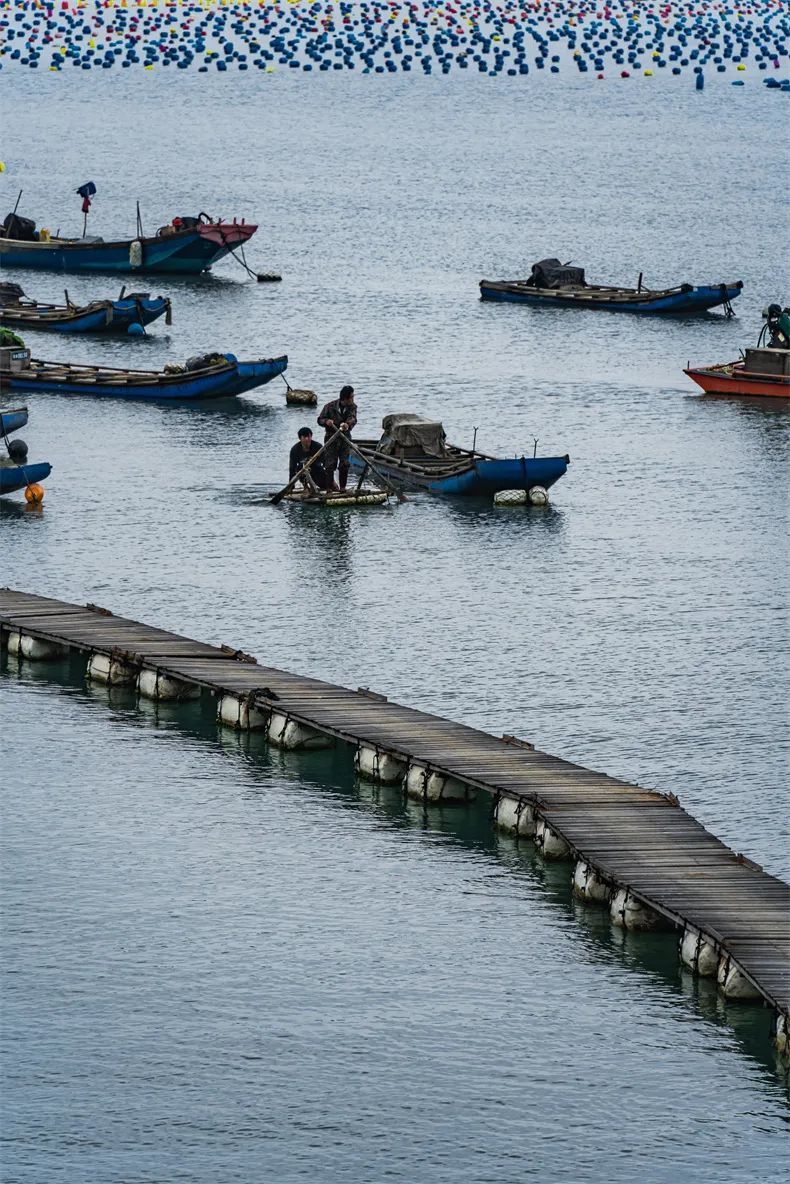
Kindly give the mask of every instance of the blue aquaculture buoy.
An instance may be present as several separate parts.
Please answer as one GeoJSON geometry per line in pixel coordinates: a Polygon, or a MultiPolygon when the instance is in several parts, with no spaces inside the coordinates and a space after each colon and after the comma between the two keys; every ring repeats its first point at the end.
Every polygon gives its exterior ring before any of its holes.
{"type": "Polygon", "coordinates": [[[698,91],[702,91],[704,88],[704,74],[701,69],[696,75],[695,86],[698,91]]]}
{"type": "Polygon", "coordinates": [[[141,336],[145,335],[145,330],[142,324],[138,322],[133,322],[128,325],[127,334],[131,336],[141,336]]]}

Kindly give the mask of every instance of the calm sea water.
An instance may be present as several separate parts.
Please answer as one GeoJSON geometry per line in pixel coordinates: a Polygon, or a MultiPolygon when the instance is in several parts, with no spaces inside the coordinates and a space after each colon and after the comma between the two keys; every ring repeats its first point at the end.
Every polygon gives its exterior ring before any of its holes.
{"type": "MultiPolygon", "coordinates": [[[[683,365],[731,358],[759,332],[761,306],[790,297],[781,201],[788,160],[775,133],[785,98],[760,90],[633,80],[634,86],[525,80],[84,75],[3,76],[4,200],[52,229],[79,230],[78,184],[93,178],[99,191],[90,229],[107,237],[132,233],[138,197],[147,229],[197,209],[261,222],[248,254],[256,268],[282,271],[282,285],[255,285],[230,261],[202,280],[146,284],[174,297],[173,329],[153,327],[146,341],[29,337],[36,355],[156,367],[217,346],[245,357],[289,352],[289,381],[330,398],[346,380],[355,384],[366,433],[393,409],[442,417],[451,440],[499,452],[570,453],[572,463],[546,511],[510,512],[419,497],[387,510],[326,515],[267,505],[305,412],[285,409],[281,383],[232,402],[185,408],[30,395],[29,453],[54,464],[42,513],[5,498],[0,508],[2,583],[100,605],[203,639],[240,646],[273,664],[385,693],[669,792],[724,840],[781,876],[790,874],[785,734],[787,407],[696,397],[683,365]],[[669,321],[556,313],[479,304],[476,280],[525,274],[531,261],[553,253],[585,265],[590,279],[656,283],[745,280],[737,318],[669,321]]],[[[198,707],[156,710],[83,690],[78,667],[3,669],[4,952],[4,1182],[492,1181],[780,1180],[786,1148],[787,1097],[769,1047],[767,1011],[729,1006],[679,973],[672,937],[624,937],[570,899],[568,873],[493,835],[485,811],[423,813],[391,794],[356,788],[347,752],[284,758],[217,731],[198,707]]],[[[68,277],[72,298],[110,295],[117,281],[68,277]]],[[[64,280],[17,273],[29,294],[56,299],[64,280]]]]}

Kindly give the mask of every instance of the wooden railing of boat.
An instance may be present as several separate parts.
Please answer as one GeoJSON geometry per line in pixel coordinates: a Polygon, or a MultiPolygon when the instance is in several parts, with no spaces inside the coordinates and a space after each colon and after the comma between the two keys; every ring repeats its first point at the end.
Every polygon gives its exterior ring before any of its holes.
{"type": "Polygon", "coordinates": [[[356,441],[358,448],[377,464],[417,475],[425,475],[428,469],[432,476],[451,476],[468,470],[476,459],[491,460],[495,459],[477,451],[466,450],[452,445],[447,445],[448,458],[434,457],[426,454],[421,457],[405,458],[382,452],[378,449],[376,441],[364,440],[356,441]]]}
{"type": "Polygon", "coordinates": [[[105,367],[84,366],[68,363],[58,364],[31,358],[29,367],[18,373],[16,378],[30,373],[33,378],[37,377],[90,384],[152,385],[150,384],[168,385],[174,382],[181,382],[200,376],[220,373],[234,368],[235,363],[225,361],[209,367],[173,373],[105,367]]]}

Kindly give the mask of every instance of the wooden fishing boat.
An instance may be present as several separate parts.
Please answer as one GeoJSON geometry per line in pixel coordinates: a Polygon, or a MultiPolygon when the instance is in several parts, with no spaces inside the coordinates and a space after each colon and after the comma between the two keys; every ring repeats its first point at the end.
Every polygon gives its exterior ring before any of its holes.
{"type": "MultiPolygon", "coordinates": [[[[536,487],[549,488],[564,475],[570,462],[569,456],[495,458],[474,449],[468,450],[447,443],[441,423],[407,413],[384,416],[382,423],[384,433],[380,440],[355,440],[359,453],[396,485],[456,496],[490,496],[505,490],[530,490],[536,487]]],[[[364,463],[356,454],[349,457],[351,467],[358,472],[364,463]]]]}
{"type": "MultiPolygon", "coordinates": [[[[160,228],[155,236],[105,242],[102,238],[66,238],[54,237],[22,239],[10,237],[0,228],[0,268],[22,268],[68,272],[108,272],[120,274],[196,274],[205,271],[231,251],[241,247],[257,231],[257,225],[240,221],[226,222],[209,220],[203,215],[206,220],[187,219],[197,225],[179,227],[171,225],[160,228]]],[[[11,226],[18,226],[18,218],[11,226]]]]}
{"type": "Polygon", "coordinates": [[[127,399],[190,400],[234,396],[264,385],[285,371],[288,361],[287,356],[239,362],[232,354],[214,354],[194,359],[180,367],[170,366],[161,371],[125,369],[32,359],[28,350],[0,349],[0,389],[92,395],[127,399]]]}
{"type": "Polygon", "coordinates": [[[696,286],[686,283],[663,289],[649,289],[643,286],[641,274],[636,288],[590,285],[585,280],[584,269],[561,264],[558,259],[548,259],[532,265],[532,273],[528,279],[500,281],[480,280],[481,300],[520,303],[541,307],[589,309],[672,315],[696,315],[721,305],[731,314],[731,303],[740,293],[743,287],[742,280],[706,286],[696,286]]]}
{"type": "Polygon", "coordinates": [[[86,305],[78,306],[69,301],[62,305],[43,303],[27,298],[17,284],[0,284],[0,323],[9,327],[62,332],[91,332],[111,330],[126,330],[130,324],[135,323],[145,326],[164,314],[167,325],[172,322],[171,302],[167,297],[152,297],[147,293],[131,293],[127,296],[122,295],[116,300],[93,301],[86,305]]]}
{"type": "Polygon", "coordinates": [[[735,395],[768,398],[790,399],[790,350],[762,348],[746,350],[745,358],[732,362],[704,367],[687,368],[683,371],[706,393],[735,395]]]}
{"type": "Polygon", "coordinates": [[[9,409],[0,409],[0,436],[3,445],[0,451],[0,495],[17,491],[44,481],[51,474],[51,465],[46,462],[31,464],[27,463],[27,447],[22,440],[9,441],[8,437],[26,425],[28,421],[28,409],[24,407],[9,409]]]}
{"type": "Polygon", "coordinates": [[[747,348],[741,359],[732,362],[697,368],[687,367],[684,372],[707,393],[740,395],[763,398],[790,399],[790,307],[784,309],[776,302],[763,309],[763,325],[755,348],[747,348]]]}

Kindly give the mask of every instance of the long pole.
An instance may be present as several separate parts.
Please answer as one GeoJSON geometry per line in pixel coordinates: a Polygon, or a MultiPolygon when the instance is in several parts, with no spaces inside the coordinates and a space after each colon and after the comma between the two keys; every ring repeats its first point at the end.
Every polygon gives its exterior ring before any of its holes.
{"type": "Polygon", "coordinates": [[[14,208],[12,212],[15,216],[22,196],[23,191],[24,190],[20,189],[14,208]]]}
{"type": "Polygon", "coordinates": [[[401,502],[408,500],[405,494],[394,487],[375,467],[370,460],[357,446],[351,439],[347,437],[346,442],[349,447],[364,463],[368,467],[370,471],[387,492],[394,494],[401,502]]]}
{"type": "Polygon", "coordinates": [[[136,203],[137,227],[137,236],[140,240],[144,237],[143,232],[139,199],[136,203]]]}

